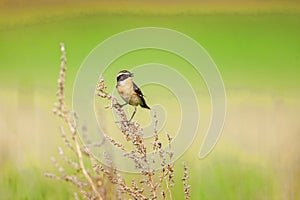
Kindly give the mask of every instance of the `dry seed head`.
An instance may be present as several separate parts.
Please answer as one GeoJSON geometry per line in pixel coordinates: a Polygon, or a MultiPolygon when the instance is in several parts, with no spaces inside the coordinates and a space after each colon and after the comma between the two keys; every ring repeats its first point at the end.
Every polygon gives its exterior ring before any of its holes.
{"type": "Polygon", "coordinates": [[[186,163],[184,163],[184,175],[182,179],[184,187],[185,200],[188,200],[190,196],[189,191],[191,186],[189,185],[187,181],[188,181],[189,178],[188,173],[188,169],[186,163]]]}
{"type": "MultiPolygon", "coordinates": [[[[129,195],[134,199],[141,199],[145,200],[152,199],[154,200],[158,198],[157,194],[161,194],[165,200],[168,192],[172,200],[170,188],[174,182],[173,178],[174,174],[173,163],[166,165],[166,158],[169,157],[171,162],[174,153],[171,150],[171,145],[172,139],[171,135],[167,133],[169,150],[164,150],[163,144],[159,141],[158,132],[158,120],[156,112],[154,114],[154,123],[152,147],[154,154],[158,151],[161,161],[162,171],[156,175],[150,164],[155,163],[154,156],[147,157],[147,149],[143,137],[143,130],[137,122],[128,122],[127,116],[122,107],[112,95],[106,92],[106,86],[103,77],[101,77],[97,86],[97,95],[108,100],[112,103],[108,108],[112,108],[120,120],[119,127],[125,139],[133,145],[134,149],[128,152],[123,144],[108,136],[104,137],[108,140],[115,146],[123,151],[124,156],[134,161],[135,167],[140,170],[140,174],[143,178],[137,183],[147,185],[150,191],[150,196],[144,195],[144,189],[137,184],[135,180],[131,181],[131,186],[126,185],[125,180],[113,165],[112,161],[107,154],[105,157],[110,167],[103,167],[94,157],[89,148],[103,144],[104,138],[102,142],[92,143],[86,137],[87,145],[81,145],[78,141],[77,128],[73,118],[78,119],[75,113],[67,110],[64,96],[66,64],[66,53],[64,44],[61,42],[61,67],[59,75],[57,97],[58,102],[54,104],[53,112],[64,120],[68,126],[68,131],[72,135],[67,135],[61,126],[61,136],[66,146],[74,152],[78,159],[78,163],[71,161],[64,153],[63,148],[58,149],[60,158],[68,164],[78,169],[75,174],[67,175],[63,167],[62,168],[54,158],[51,160],[62,175],[58,176],[50,174],[45,174],[46,177],[64,180],[70,182],[76,186],[84,199],[96,199],[103,200],[102,195],[107,193],[105,186],[105,179],[116,185],[116,199],[122,199],[123,192],[129,195]],[[83,156],[91,160],[92,170],[88,171],[83,160],[83,156]],[[165,191],[162,184],[165,179],[167,191],[165,191]],[[159,181],[157,182],[158,177],[159,181]]],[[[189,185],[185,186],[185,195],[188,194],[189,185]]],[[[79,199],[78,194],[74,192],[74,198],[79,199]]],[[[184,182],[189,176],[185,176],[184,182]]],[[[103,196],[105,200],[108,197],[103,196]]]]}

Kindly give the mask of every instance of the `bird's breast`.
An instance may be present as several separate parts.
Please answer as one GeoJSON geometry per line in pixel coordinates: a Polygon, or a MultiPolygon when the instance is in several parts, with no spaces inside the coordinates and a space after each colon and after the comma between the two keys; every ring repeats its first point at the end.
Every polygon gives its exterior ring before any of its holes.
{"type": "Polygon", "coordinates": [[[134,92],[133,90],[133,86],[132,81],[126,80],[118,82],[117,86],[117,90],[118,92],[125,102],[129,103],[130,99],[134,92]]]}

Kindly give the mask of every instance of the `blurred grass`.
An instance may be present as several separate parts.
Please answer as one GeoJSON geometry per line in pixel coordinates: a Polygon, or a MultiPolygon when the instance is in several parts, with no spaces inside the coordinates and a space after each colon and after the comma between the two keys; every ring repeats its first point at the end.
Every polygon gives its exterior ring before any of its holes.
{"type": "Polygon", "coordinates": [[[147,14],[154,15],[174,15],[223,14],[262,14],[260,13],[268,14],[272,13],[274,14],[287,13],[294,14],[300,12],[299,1],[295,0],[282,1],[278,0],[258,1],[260,0],[244,0],[240,1],[230,0],[214,0],[208,1],[186,0],[150,0],[146,1],[132,0],[131,1],[123,0],[112,1],[108,0],[103,0],[99,1],[95,0],[85,0],[87,1],[76,0],[72,1],[46,0],[41,1],[37,0],[12,0],[0,0],[0,27],[12,27],[19,25],[25,26],[29,24],[43,23],[55,20],[59,20],[83,15],[90,16],[98,15],[100,13],[107,15],[117,15],[128,14],[143,15],[147,14]]]}
{"type": "MultiPolygon", "coordinates": [[[[60,56],[58,44],[62,41],[66,42],[68,60],[67,85],[67,100],[71,103],[72,84],[82,61],[96,45],[111,35],[133,28],[148,26],[166,27],[186,34],[199,42],[209,53],[217,64],[222,75],[227,89],[228,103],[228,113],[223,135],[216,148],[210,156],[203,160],[196,160],[195,155],[198,151],[209,120],[208,104],[203,104],[204,125],[200,127],[199,135],[193,145],[177,163],[175,175],[177,180],[174,192],[175,199],[183,199],[181,182],[182,160],[188,160],[192,199],[297,199],[299,195],[300,176],[298,122],[300,110],[299,104],[300,70],[300,15],[294,2],[280,10],[281,3],[264,6],[263,12],[253,9],[250,13],[244,8],[234,7],[238,12],[229,9],[229,4],[222,12],[221,5],[217,10],[212,3],[209,9],[194,6],[196,11],[181,13],[175,7],[167,12],[162,8],[159,14],[154,14],[156,7],[151,8],[153,12],[144,13],[135,8],[137,12],[130,11],[126,12],[118,11],[118,6],[115,11],[101,12],[101,7],[86,6],[79,12],[81,5],[68,6],[64,5],[32,7],[24,9],[20,6],[8,12],[1,12],[0,29],[0,81],[1,85],[0,114],[0,177],[1,199],[72,199],[71,189],[66,184],[44,179],[43,172],[53,169],[49,160],[51,155],[56,155],[56,149],[59,144],[58,122],[51,114],[51,106],[55,99],[56,85],[60,56]]],[[[135,53],[115,63],[131,66],[147,62],[165,62],[189,77],[193,85],[198,85],[199,78],[190,69],[183,69],[184,63],[170,55],[153,51],[135,53]]],[[[199,96],[199,102],[209,102],[206,97],[199,96]]],[[[115,68],[108,73],[109,77],[116,73],[119,69],[115,68]]],[[[151,100],[159,102],[159,95],[151,100]]],[[[108,86],[113,88],[114,80],[108,86]]],[[[156,94],[149,90],[152,97],[156,94]]],[[[196,90],[201,91],[200,85],[196,90]]]]}
{"type": "Polygon", "coordinates": [[[11,164],[6,163],[3,167],[2,165],[0,175],[1,175],[0,184],[1,186],[0,191],[1,195],[1,199],[71,199],[72,191],[72,187],[67,187],[67,183],[62,182],[58,181],[45,179],[41,173],[42,173],[40,168],[35,168],[27,167],[16,169],[16,166],[11,164]]]}
{"type": "Polygon", "coordinates": [[[69,71],[70,77],[74,76],[85,56],[100,42],[112,35],[128,29],[146,26],[154,26],[170,28],[184,33],[198,41],[210,54],[218,66],[228,87],[238,87],[258,88],[263,84],[265,89],[278,89],[283,90],[295,89],[299,83],[297,76],[299,72],[299,56],[300,46],[298,38],[300,34],[300,18],[298,14],[292,15],[279,14],[243,15],[200,15],[192,16],[186,15],[164,16],[142,15],[118,15],[103,15],[83,16],[51,22],[7,29],[0,31],[0,54],[1,76],[2,82],[20,80],[22,85],[30,84],[34,81],[39,82],[43,79],[48,86],[53,85],[51,81],[55,79],[57,70],[53,67],[59,64],[57,46],[60,41],[64,41],[69,49],[73,51],[68,51],[69,63],[72,67],[69,71]],[[254,76],[257,81],[252,81],[254,76]]]}

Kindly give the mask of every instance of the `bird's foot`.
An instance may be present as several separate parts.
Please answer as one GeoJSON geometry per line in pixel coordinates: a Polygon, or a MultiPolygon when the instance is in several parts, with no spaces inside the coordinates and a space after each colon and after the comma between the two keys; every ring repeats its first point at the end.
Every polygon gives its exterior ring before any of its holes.
{"type": "Polygon", "coordinates": [[[118,105],[122,108],[124,106],[128,104],[129,103],[124,103],[126,104],[120,104],[118,105]]]}
{"type": "Polygon", "coordinates": [[[121,120],[119,121],[115,121],[115,123],[131,123],[131,120],[121,120]]]}

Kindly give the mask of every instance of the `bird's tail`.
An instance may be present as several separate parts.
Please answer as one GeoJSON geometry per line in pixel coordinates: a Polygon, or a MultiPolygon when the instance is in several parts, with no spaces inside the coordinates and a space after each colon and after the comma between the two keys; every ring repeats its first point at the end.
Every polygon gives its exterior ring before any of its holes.
{"type": "Polygon", "coordinates": [[[141,98],[142,102],[141,102],[140,106],[144,108],[151,109],[146,103],[144,98],[141,98]]]}

